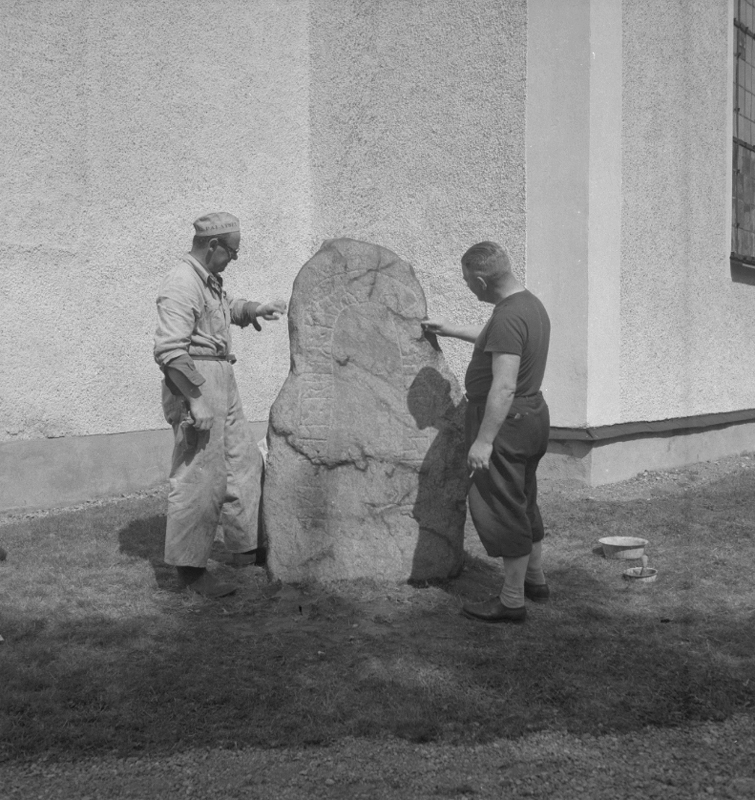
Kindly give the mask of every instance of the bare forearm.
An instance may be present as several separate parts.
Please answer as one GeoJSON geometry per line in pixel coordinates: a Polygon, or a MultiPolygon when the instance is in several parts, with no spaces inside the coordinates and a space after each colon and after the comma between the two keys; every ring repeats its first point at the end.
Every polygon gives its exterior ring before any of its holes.
{"type": "Polygon", "coordinates": [[[452,331],[445,335],[465,341],[474,343],[477,339],[481,332],[483,327],[482,325],[469,325],[465,326],[452,326],[452,331]]]}
{"type": "Polygon", "coordinates": [[[508,414],[514,398],[514,389],[503,387],[496,388],[495,383],[491,388],[486,403],[484,416],[476,440],[486,444],[492,444],[508,414]]]}
{"type": "Polygon", "coordinates": [[[467,464],[474,472],[488,469],[493,449],[493,443],[510,410],[515,395],[520,359],[518,355],[503,353],[493,353],[492,358],[493,380],[487,398],[482,422],[476,438],[472,445],[468,454],[467,464]]]}
{"type": "Polygon", "coordinates": [[[483,329],[483,325],[459,325],[440,317],[423,320],[422,325],[423,329],[438,336],[456,338],[465,341],[474,343],[483,329]]]}

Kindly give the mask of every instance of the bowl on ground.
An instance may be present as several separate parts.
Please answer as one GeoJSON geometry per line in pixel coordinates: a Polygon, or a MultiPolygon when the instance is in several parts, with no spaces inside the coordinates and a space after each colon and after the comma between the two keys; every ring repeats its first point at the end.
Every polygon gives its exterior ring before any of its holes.
{"type": "Polygon", "coordinates": [[[644,553],[645,546],[648,544],[648,540],[639,537],[617,536],[612,536],[599,539],[605,557],[609,559],[640,559],[644,553]]]}
{"type": "Polygon", "coordinates": [[[632,567],[634,568],[629,568],[623,572],[623,578],[631,583],[642,584],[655,582],[657,575],[657,569],[646,567],[632,567]]]}

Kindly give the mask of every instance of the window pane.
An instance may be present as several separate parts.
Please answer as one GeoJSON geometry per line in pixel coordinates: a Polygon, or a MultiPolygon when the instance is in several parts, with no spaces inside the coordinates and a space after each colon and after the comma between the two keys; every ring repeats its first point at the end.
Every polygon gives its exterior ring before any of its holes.
{"type": "Polygon", "coordinates": [[[732,156],[732,251],[737,256],[755,262],[755,0],[734,0],[735,21],[742,27],[735,27],[734,77],[733,116],[734,141],[732,156]]]}

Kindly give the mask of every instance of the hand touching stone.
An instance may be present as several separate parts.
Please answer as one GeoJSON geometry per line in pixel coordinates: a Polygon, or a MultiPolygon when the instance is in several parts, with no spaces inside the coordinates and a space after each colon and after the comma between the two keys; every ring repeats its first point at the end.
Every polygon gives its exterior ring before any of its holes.
{"type": "Polygon", "coordinates": [[[450,332],[452,326],[448,320],[442,317],[435,317],[431,318],[427,318],[421,322],[422,329],[426,332],[441,336],[447,336],[452,335],[450,332]]]}

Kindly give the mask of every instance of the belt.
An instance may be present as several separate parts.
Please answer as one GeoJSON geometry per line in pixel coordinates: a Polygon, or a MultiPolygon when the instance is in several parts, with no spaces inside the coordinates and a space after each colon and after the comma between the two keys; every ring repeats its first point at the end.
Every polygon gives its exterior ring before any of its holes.
{"type": "MultiPolygon", "coordinates": [[[[487,399],[487,395],[483,397],[470,397],[469,395],[465,395],[468,403],[472,404],[481,405],[486,404],[487,399]]],[[[519,400],[531,400],[542,396],[542,392],[538,392],[533,394],[515,396],[512,401],[512,404],[519,400]]]]}
{"type": "Polygon", "coordinates": [[[224,362],[226,361],[232,364],[238,361],[233,353],[225,355],[199,355],[189,354],[192,360],[219,361],[224,362]]]}

